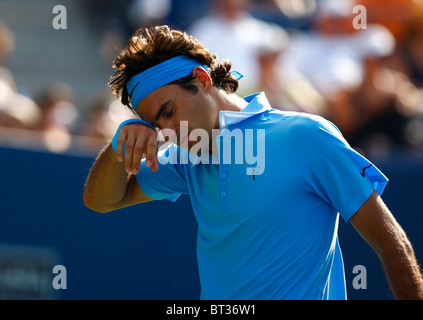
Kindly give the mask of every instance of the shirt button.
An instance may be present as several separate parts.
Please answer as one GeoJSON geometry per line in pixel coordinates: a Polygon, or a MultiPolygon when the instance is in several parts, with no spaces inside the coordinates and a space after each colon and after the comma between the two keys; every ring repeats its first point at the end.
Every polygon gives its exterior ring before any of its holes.
{"type": "Polygon", "coordinates": [[[225,179],[226,178],[226,174],[225,173],[221,173],[220,177],[222,178],[220,179],[225,179]]]}
{"type": "Polygon", "coordinates": [[[226,192],[222,191],[224,192],[221,192],[221,197],[224,197],[222,198],[226,197],[227,193],[226,195],[226,192]]]}

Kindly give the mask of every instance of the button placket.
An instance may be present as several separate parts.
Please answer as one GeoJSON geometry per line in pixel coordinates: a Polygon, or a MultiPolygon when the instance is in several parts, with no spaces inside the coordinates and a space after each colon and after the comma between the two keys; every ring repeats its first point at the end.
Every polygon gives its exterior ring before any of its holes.
{"type": "Polygon", "coordinates": [[[228,174],[227,169],[228,171],[228,165],[223,164],[219,164],[219,186],[220,196],[222,203],[222,208],[224,212],[225,213],[229,213],[229,206],[228,185],[228,174]]]}

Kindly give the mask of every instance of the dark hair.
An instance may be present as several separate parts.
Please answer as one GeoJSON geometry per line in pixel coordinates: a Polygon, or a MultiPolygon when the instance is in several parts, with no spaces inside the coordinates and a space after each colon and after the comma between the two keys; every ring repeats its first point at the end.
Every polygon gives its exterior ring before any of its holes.
{"type": "MultiPolygon", "coordinates": [[[[158,64],[176,56],[185,55],[211,68],[209,72],[215,86],[229,93],[235,92],[238,87],[238,81],[230,74],[231,66],[230,60],[217,61],[216,54],[211,54],[207,48],[195,38],[182,31],[175,30],[165,25],[149,28],[142,28],[136,31],[128,42],[125,49],[122,50],[116,58],[113,66],[115,70],[109,81],[113,94],[125,105],[132,109],[126,87],[127,82],[134,76],[139,73],[158,64]]],[[[193,77],[190,75],[172,82],[172,84],[180,84],[183,88],[196,92],[197,88],[192,82],[193,77]]]]}

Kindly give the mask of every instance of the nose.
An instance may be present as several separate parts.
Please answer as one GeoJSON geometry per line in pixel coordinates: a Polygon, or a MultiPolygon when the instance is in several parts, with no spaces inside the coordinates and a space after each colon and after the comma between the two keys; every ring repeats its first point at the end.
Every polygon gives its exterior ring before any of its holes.
{"type": "Polygon", "coordinates": [[[163,121],[159,121],[156,123],[159,128],[162,132],[162,134],[170,139],[170,141],[174,141],[176,143],[177,141],[179,129],[178,128],[173,122],[169,121],[165,121],[161,120],[163,121]]]}
{"type": "Polygon", "coordinates": [[[168,130],[173,130],[176,134],[178,131],[178,127],[173,121],[165,120],[160,120],[156,122],[156,124],[159,128],[161,130],[167,129],[168,130]]]}

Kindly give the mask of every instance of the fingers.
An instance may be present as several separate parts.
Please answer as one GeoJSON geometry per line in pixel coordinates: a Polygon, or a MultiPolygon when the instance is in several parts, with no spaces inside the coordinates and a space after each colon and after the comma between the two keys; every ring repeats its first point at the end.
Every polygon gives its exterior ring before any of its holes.
{"type": "Polygon", "coordinates": [[[116,152],[118,160],[119,161],[123,161],[124,159],[124,152],[125,142],[127,138],[127,134],[126,130],[120,130],[119,132],[119,136],[117,142],[117,148],[116,152]]]}
{"type": "Polygon", "coordinates": [[[149,136],[146,143],[146,153],[145,151],[146,157],[146,165],[150,167],[153,171],[157,171],[158,169],[158,161],[157,157],[158,145],[157,137],[149,136]]]}
{"type": "Polygon", "coordinates": [[[135,174],[138,172],[134,166],[136,166],[134,156],[136,152],[140,152],[140,144],[142,144],[142,137],[137,137],[131,134],[127,136],[127,140],[125,146],[125,169],[127,173],[131,173],[135,174]],[[135,152],[135,148],[137,148],[137,151],[135,152]]]}
{"type": "MultiPolygon", "coordinates": [[[[145,143],[146,137],[144,136],[138,136],[137,139],[133,145],[132,152],[132,162],[130,166],[126,165],[127,172],[129,173],[136,174],[139,172],[141,160],[144,153],[145,147],[145,143]]],[[[127,151],[128,157],[128,162],[131,161],[131,156],[129,151],[127,151]]],[[[127,147],[128,145],[130,146],[128,142],[127,147]]]]}
{"type": "Polygon", "coordinates": [[[125,169],[127,173],[136,174],[139,172],[141,161],[144,153],[146,156],[146,163],[153,171],[157,171],[158,168],[157,163],[157,151],[158,147],[157,136],[157,132],[146,126],[141,124],[128,124],[121,128],[117,142],[117,156],[119,161],[124,161],[125,169]]]}

